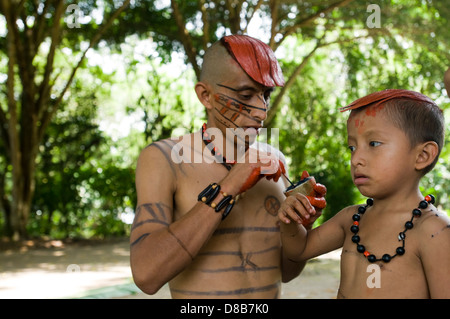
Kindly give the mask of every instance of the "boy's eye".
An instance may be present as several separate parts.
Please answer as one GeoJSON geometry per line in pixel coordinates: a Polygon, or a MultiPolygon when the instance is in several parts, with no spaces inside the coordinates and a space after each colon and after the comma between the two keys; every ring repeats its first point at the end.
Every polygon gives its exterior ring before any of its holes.
{"type": "Polygon", "coordinates": [[[375,147],[381,145],[381,143],[376,141],[372,141],[368,144],[372,147],[375,147]]]}
{"type": "Polygon", "coordinates": [[[356,148],[353,146],[348,146],[348,149],[351,151],[349,152],[354,152],[356,148]]]}

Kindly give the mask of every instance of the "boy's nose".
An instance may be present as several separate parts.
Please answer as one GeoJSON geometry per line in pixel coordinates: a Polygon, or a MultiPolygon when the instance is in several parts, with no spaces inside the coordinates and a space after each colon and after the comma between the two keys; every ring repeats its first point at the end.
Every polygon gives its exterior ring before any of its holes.
{"type": "Polygon", "coordinates": [[[366,161],[362,152],[357,150],[356,150],[352,153],[351,160],[351,165],[355,167],[360,166],[358,165],[364,166],[366,163],[366,161]]]}

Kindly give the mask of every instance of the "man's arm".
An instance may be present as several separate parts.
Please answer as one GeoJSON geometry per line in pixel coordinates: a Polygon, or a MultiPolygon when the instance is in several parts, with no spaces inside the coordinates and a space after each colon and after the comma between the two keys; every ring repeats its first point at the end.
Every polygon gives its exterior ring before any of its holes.
{"type": "MultiPolygon", "coordinates": [[[[143,291],[150,294],[156,293],[162,286],[186,268],[219,225],[221,220],[221,214],[215,213],[214,209],[204,203],[198,202],[177,221],[173,221],[173,195],[176,189],[176,168],[168,155],[171,151],[163,150],[163,146],[156,143],[143,150],[139,158],[136,173],[136,186],[138,200],[135,219],[132,228],[130,238],[130,261],[134,280],[137,286],[143,291]]],[[[263,175],[265,170],[269,171],[267,178],[273,177],[277,181],[281,174],[281,169],[277,162],[268,162],[265,157],[264,163],[259,160],[255,163],[237,163],[221,181],[210,181],[219,183],[223,192],[234,196],[254,186],[263,175]],[[266,169],[271,165],[273,169],[266,169]]],[[[223,197],[221,192],[213,202],[218,203],[223,197]]]]}
{"type": "Polygon", "coordinates": [[[153,144],[141,152],[136,169],[136,187],[138,199],[136,213],[130,236],[130,262],[134,280],[137,286],[143,291],[150,294],[156,293],[163,285],[174,277],[189,264],[220,222],[220,214],[216,214],[213,209],[206,205],[198,203],[180,219],[173,223],[173,197],[176,187],[176,180],[174,164],[164,154],[171,153],[163,149],[164,145],[153,144]]]}

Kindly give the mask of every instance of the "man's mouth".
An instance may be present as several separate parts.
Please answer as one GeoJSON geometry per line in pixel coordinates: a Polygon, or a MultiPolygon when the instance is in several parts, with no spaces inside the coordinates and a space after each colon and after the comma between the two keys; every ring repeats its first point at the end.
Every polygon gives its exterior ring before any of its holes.
{"type": "Polygon", "coordinates": [[[257,130],[261,129],[261,126],[246,126],[245,129],[247,130],[248,129],[252,129],[257,130]]]}
{"type": "Polygon", "coordinates": [[[259,135],[259,134],[261,127],[262,126],[243,126],[242,129],[244,130],[245,134],[252,135],[259,135]]]}

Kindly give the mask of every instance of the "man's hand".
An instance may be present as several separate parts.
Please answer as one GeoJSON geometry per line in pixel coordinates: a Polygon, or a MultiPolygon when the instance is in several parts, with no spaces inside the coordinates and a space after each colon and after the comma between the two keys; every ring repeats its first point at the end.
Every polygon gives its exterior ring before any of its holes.
{"type": "MultiPolygon", "coordinates": [[[[310,202],[315,208],[317,210],[321,212],[326,206],[326,201],[324,197],[325,197],[327,191],[326,187],[322,184],[318,183],[315,183],[313,187],[313,192],[310,194],[306,196],[310,202]]],[[[301,178],[302,179],[309,177],[309,173],[307,171],[303,171],[301,178]]]]}
{"type": "Polygon", "coordinates": [[[269,180],[273,179],[276,183],[282,175],[286,172],[283,162],[276,155],[251,148],[249,148],[246,152],[244,157],[238,160],[224,180],[233,184],[233,188],[237,190],[229,192],[236,195],[245,192],[251,188],[261,179],[265,177],[269,180]]]}
{"type": "Polygon", "coordinates": [[[278,181],[281,175],[286,173],[284,165],[279,159],[275,158],[268,156],[264,156],[261,158],[261,162],[263,165],[255,167],[248,178],[247,178],[238,193],[242,193],[253,187],[261,178],[265,177],[269,180],[273,179],[276,183],[278,181]]]}

